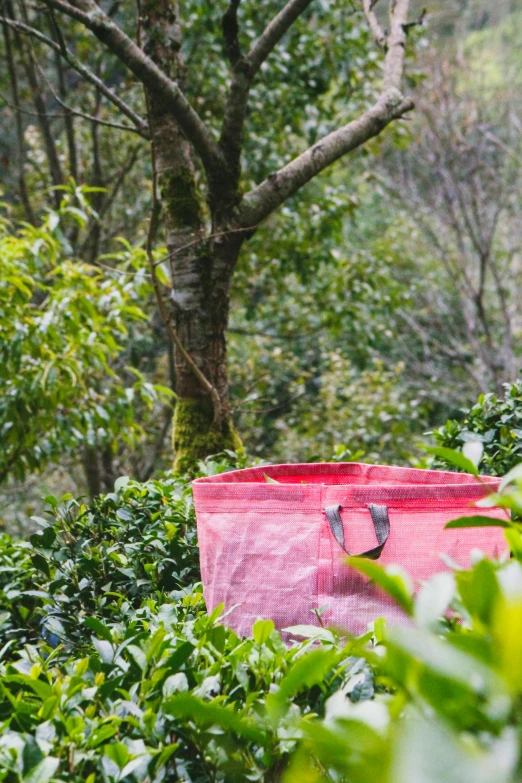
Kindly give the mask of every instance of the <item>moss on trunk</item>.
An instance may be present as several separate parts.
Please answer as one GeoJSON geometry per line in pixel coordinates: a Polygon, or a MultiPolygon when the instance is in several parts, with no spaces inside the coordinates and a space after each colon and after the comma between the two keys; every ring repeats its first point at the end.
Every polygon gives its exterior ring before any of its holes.
{"type": "Polygon", "coordinates": [[[203,201],[198,191],[194,177],[194,173],[188,165],[185,169],[178,166],[175,170],[167,171],[162,174],[159,181],[162,201],[172,228],[180,229],[189,228],[200,228],[204,219],[203,201]]]}
{"type": "Polygon", "coordinates": [[[206,399],[189,399],[179,398],[176,403],[173,424],[173,446],[175,454],[174,470],[179,473],[192,470],[196,466],[198,461],[210,455],[219,453],[226,449],[241,453],[243,449],[240,437],[229,418],[225,419],[219,427],[214,424],[212,404],[206,399]]]}

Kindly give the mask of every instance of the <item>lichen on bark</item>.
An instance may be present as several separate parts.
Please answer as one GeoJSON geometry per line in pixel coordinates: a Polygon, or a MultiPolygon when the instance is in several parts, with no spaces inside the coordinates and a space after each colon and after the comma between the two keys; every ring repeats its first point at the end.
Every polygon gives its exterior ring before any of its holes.
{"type": "Polygon", "coordinates": [[[222,452],[226,449],[239,453],[243,453],[243,446],[240,438],[230,418],[225,417],[219,426],[214,423],[214,414],[211,402],[204,398],[179,398],[176,403],[173,424],[173,446],[175,454],[174,471],[178,473],[190,471],[197,466],[198,461],[210,455],[222,452]]]}

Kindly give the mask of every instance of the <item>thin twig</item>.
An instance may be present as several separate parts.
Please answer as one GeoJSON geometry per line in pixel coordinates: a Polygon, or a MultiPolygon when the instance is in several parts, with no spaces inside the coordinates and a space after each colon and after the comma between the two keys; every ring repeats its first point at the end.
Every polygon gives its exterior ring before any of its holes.
{"type": "Polygon", "coordinates": [[[35,38],[57,52],[69,65],[73,69],[101,91],[103,95],[135,124],[140,134],[145,138],[149,138],[148,127],[144,120],[135,112],[110,88],[75,57],[70,50],[65,47],[62,36],[60,43],[58,43],[31,26],[4,16],[0,17],[0,21],[21,33],[35,38]]]}
{"type": "MultiPolygon", "coordinates": [[[[52,84],[45,74],[42,68],[38,66],[41,75],[47,84],[54,98],[60,106],[66,110],[66,112],[63,116],[65,117],[71,114],[88,120],[99,125],[127,131],[143,136],[142,131],[136,127],[112,121],[103,120],[96,116],[68,106],[57,94],[52,84]]],[[[53,116],[49,114],[46,116],[53,116]]]]}
{"type": "Polygon", "coordinates": [[[233,228],[222,231],[211,233],[190,242],[175,249],[175,250],[155,261],[154,264],[156,266],[169,260],[181,252],[199,244],[202,244],[213,238],[227,236],[236,233],[242,233],[254,231],[260,226],[257,224],[249,227],[233,228]]]}

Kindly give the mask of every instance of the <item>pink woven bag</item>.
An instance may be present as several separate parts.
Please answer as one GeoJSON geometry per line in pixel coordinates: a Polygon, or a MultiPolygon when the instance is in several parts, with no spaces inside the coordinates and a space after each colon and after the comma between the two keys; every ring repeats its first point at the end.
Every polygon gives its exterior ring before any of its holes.
{"type": "MultiPolygon", "coordinates": [[[[364,555],[382,564],[400,564],[412,577],[417,587],[433,574],[447,568],[439,555],[444,554],[463,567],[469,566],[469,552],[476,547],[489,556],[498,556],[507,548],[501,527],[444,530],[447,522],[459,516],[473,514],[473,503],[498,486],[498,479],[445,472],[352,463],[279,465],[234,471],[199,479],[193,482],[204,595],[209,612],[222,602],[230,612],[226,621],[238,634],[249,635],[256,618],[271,618],[279,630],[299,624],[318,624],[312,609],[327,605],[322,623],[342,627],[355,634],[364,633],[368,622],[383,616],[395,623],[406,620],[400,610],[370,581],[345,565],[346,552],[364,555]],[[266,475],[280,483],[267,483],[266,475]]],[[[506,518],[506,512],[500,508],[481,509],[481,515],[506,518]]]]}

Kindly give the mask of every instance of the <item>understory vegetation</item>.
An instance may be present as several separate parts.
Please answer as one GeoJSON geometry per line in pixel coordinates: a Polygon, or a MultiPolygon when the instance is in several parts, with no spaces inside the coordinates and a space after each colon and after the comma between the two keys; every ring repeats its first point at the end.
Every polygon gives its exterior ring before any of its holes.
{"type": "MultiPolygon", "coordinates": [[[[26,542],[3,537],[0,546],[2,612],[0,616],[0,778],[8,783],[182,781],[188,783],[262,781],[293,783],[328,781],[411,783],[438,781],[516,781],[520,774],[522,680],[517,662],[522,654],[522,534],[517,522],[487,519],[504,527],[512,557],[491,561],[472,551],[470,569],[441,572],[423,585],[416,596],[408,573],[351,558],[350,566],[362,569],[411,616],[411,628],[389,629],[379,617],[358,639],[320,626],[298,626],[290,632],[293,642],[285,645],[270,618],[258,618],[250,638],[240,638],[227,627],[221,608],[206,614],[200,581],[194,512],[189,479],[168,475],[141,484],[121,477],[112,491],[87,504],[70,496],[46,498],[46,514],[33,520],[38,529],[26,542]]],[[[504,480],[498,494],[480,503],[501,505],[515,514],[522,512],[521,469],[516,467],[504,480]]],[[[200,473],[213,474],[230,468],[230,457],[201,462],[200,473]]],[[[463,455],[447,448],[445,458],[458,464],[463,455]]]]}

